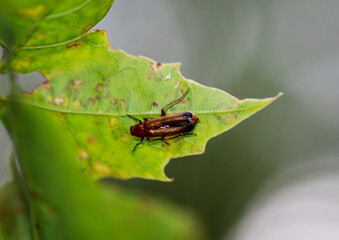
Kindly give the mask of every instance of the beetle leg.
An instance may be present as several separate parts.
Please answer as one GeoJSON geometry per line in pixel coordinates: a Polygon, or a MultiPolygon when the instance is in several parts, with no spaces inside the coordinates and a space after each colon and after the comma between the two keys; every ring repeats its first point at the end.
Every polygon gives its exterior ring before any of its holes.
{"type": "Polygon", "coordinates": [[[127,116],[137,121],[141,124],[142,124],[142,121],[141,120],[134,117],[128,114],[127,115],[127,116]]]}
{"type": "Polygon", "coordinates": [[[178,138],[184,136],[196,136],[196,134],[194,133],[184,133],[182,134],[181,134],[165,139],[165,137],[158,138],[154,139],[151,139],[147,138],[147,140],[151,142],[156,141],[162,141],[168,145],[169,145],[171,144],[166,141],[169,140],[170,140],[178,138]]]}
{"type": "Polygon", "coordinates": [[[138,146],[143,143],[144,139],[143,137],[142,137],[140,142],[136,144],[132,151],[132,152],[136,152],[135,151],[137,147],[138,146]]]}
{"type": "Polygon", "coordinates": [[[171,145],[167,142],[166,141],[162,136],[162,138],[150,139],[147,140],[151,142],[158,141],[162,141],[168,145],[171,145]]]}
{"type": "Polygon", "coordinates": [[[161,140],[168,145],[170,145],[165,139],[165,137],[161,137],[161,140]]]}
{"type": "Polygon", "coordinates": [[[156,141],[162,140],[160,139],[162,138],[158,138],[156,139],[148,139],[149,142],[156,141]]]}
{"type": "Polygon", "coordinates": [[[181,102],[185,98],[188,93],[190,89],[188,89],[183,95],[183,96],[178,99],[175,100],[166,105],[163,109],[162,107],[161,114],[161,116],[165,116],[166,114],[166,112],[165,111],[177,104],[181,102]]]}
{"type": "Polygon", "coordinates": [[[185,134],[180,134],[176,136],[165,139],[165,140],[169,140],[177,138],[184,136],[196,136],[196,134],[194,133],[183,133],[185,134]]]}

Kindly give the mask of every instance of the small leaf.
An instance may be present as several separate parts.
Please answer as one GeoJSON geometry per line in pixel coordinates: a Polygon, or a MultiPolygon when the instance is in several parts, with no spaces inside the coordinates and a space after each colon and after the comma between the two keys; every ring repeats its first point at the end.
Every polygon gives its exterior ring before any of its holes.
{"type": "Polygon", "coordinates": [[[191,80],[185,79],[179,71],[179,64],[161,64],[144,57],[134,57],[119,50],[110,50],[105,31],[95,31],[72,43],[56,47],[21,51],[12,62],[12,67],[15,71],[25,73],[39,70],[48,80],[30,94],[25,94],[17,100],[38,108],[42,112],[48,111],[50,118],[56,119],[64,124],[64,131],[71,133],[76,143],[77,158],[81,161],[86,172],[97,177],[106,176],[114,176],[120,178],[141,177],[162,180],[169,180],[164,173],[164,168],[170,158],[203,153],[207,142],[211,138],[229,129],[256,112],[268,105],[278,97],[263,99],[248,99],[240,100],[220,90],[203,86],[191,80]],[[145,117],[159,117],[162,106],[182,96],[188,89],[190,90],[184,101],[169,110],[167,114],[178,113],[187,111],[197,114],[200,120],[195,129],[196,136],[181,137],[170,141],[170,146],[160,142],[145,142],[132,153],[133,148],[140,140],[130,135],[130,127],[136,123],[126,115],[128,114],[141,119],[145,117]]]}
{"type": "Polygon", "coordinates": [[[1,18],[0,27],[0,43],[7,48],[18,47],[19,45],[24,49],[33,49],[51,47],[72,41],[85,33],[94,26],[105,16],[112,4],[114,0],[74,0],[70,1],[30,0],[2,0],[0,3],[0,14],[1,18]]]}

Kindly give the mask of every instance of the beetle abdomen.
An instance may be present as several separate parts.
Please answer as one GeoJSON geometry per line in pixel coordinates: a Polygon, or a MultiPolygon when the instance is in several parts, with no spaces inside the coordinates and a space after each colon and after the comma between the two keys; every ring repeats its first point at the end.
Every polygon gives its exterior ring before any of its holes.
{"type": "Polygon", "coordinates": [[[172,127],[170,126],[161,128],[153,129],[146,130],[145,133],[147,136],[148,137],[168,136],[172,136],[176,135],[190,132],[194,129],[195,125],[196,124],[190,123],[187,124],[183,126],[178,126],[172,127]]]}

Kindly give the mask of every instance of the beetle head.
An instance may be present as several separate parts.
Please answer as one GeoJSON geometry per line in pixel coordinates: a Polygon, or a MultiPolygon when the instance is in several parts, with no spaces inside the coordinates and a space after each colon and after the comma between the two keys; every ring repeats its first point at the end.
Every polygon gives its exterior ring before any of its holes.
{"type": "Polygon", "coordinates": [[[193,124],[197,124],[200,120],[198,116],[194,114],[192,114],[193,116],[192,122],[193,124]]]}

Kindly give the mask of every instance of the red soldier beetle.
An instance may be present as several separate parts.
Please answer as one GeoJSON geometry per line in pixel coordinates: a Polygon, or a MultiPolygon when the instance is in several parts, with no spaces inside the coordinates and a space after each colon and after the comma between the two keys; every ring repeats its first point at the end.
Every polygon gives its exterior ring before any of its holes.
{"type": "Polygon", "coordinates": [[[145,137],[149,141],[162,141],[168,145],[167,140],[174,139],[183,136],[191,135],[195,135],[194,133],[190,133],[194,130],[196,124],[200,121],[197,115],[193,113],[189,112],[185,112],[167,115],[166,114],[166,110],[181,102],[185,98],[189,91],[188,89],[181,97],[171,102],[164,107],[161,111],[161,116],[156,118],[143,118],[144,122],[130,115],[126,115],[140,123],[130,127],[131,136],[140,137],[141,141],[134,146],[133,153],[139,145],[143,143],[145,137]]]}

